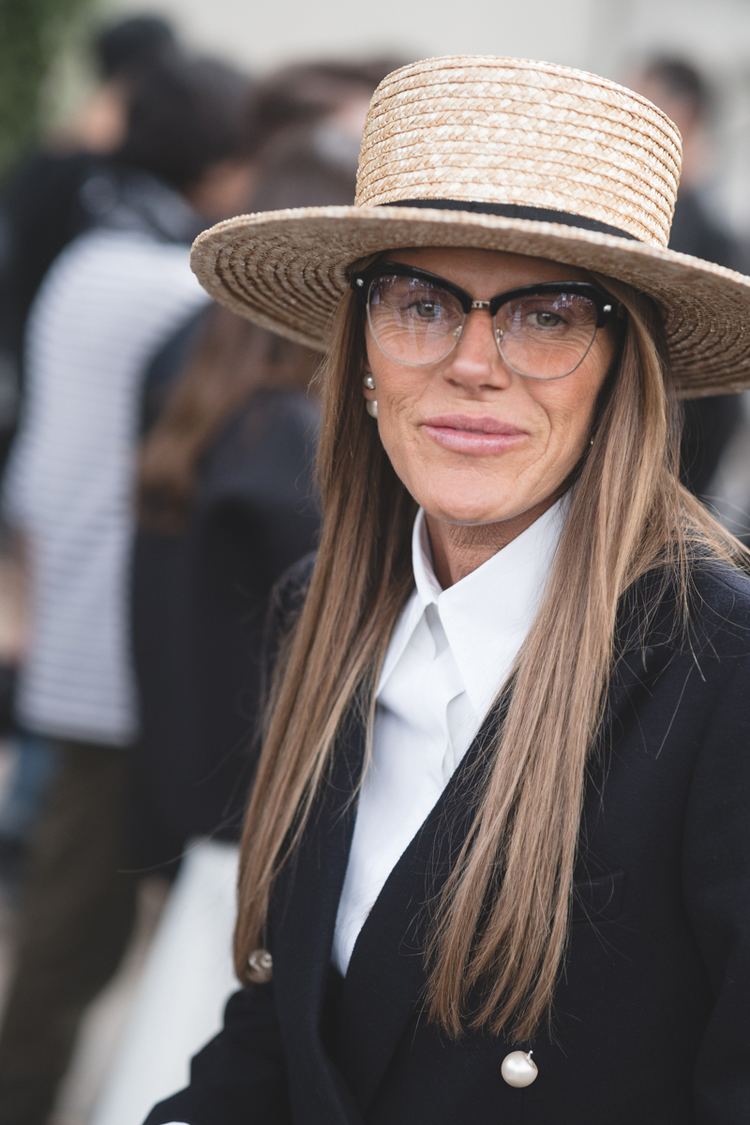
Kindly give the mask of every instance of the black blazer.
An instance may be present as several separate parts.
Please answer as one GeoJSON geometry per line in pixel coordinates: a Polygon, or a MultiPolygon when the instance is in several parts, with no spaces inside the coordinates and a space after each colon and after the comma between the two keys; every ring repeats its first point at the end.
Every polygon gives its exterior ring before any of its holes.
{"type": "Polygon", "coordinates": [[[530,1043],[474,1032],[452,1042],[423,1015],[425,905],[440,886],[467,829],[475,800],[466,779],[481,757],[481,731],[435,807],[391,874],[357,940],[344,981],[329,968],[332,936],[355,814],[349,797],[362,760],[365,733],[353,712],[340,735],[333,770],[298,852],[276,884],[268,928],[274,979],[236,992],[227,1005],[224,1030],[193,1060],[190,1087],[152,1110],[147,1125],[176,1121],[202,1125],[571,1125],[748,1125],[750,1108],[750,579],[713,564],[696,569],[692,634],[674,637],[674,605],[666,596],[642,643],[635,638],[642,583],[625,600],[618,620],[618,654],[607,714],[590,767],[576,875],[571,939],[554,1006],[552,1027],[530,1043]],[[504,1055],[516,1049],[533,1049],[539,1078],[524,1090],[507,1086],[499,1071],[504,1055]]]}

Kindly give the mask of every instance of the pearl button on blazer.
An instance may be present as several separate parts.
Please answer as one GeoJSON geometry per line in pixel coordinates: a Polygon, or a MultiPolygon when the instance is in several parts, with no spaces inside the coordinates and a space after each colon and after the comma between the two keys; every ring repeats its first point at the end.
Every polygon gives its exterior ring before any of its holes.
{"type": "MultiPolygon", "coordinates": [[[[645,638],[637,640],[632,625],[648,576],[625,598],[619,619],[618,656],[602,730],[592,756],[582,822],[568,953],[556,994],[552,1022],[530,1043],[481,1032],[450,1040],[424,1015],[426,904],[434,899],[469,828],[476,798],[468,777],[481,755],[481,732],[388,879],[357,939],[344,980],[331,969],[332,935],[353,826],[352,790],[361,767],[366,735],[353,708],[339,735],[331,782],[324,787],[298,853],[276,882],[269,922],[267,978],[237,992],[227,1006],[224,1030],[192,1062],[190,1087],[153,1109],[147,1125],[181,1120],[191,1125],[690,1125],[747,1125],[750,1111],[750,580],[716,564],[695,568],[692,632],[688,642],[674,628],[674,606],[667,595],[645,638]]],[[[298,606],[307,576],[297,568],[277,599],[276,631],[298,606]]]]}

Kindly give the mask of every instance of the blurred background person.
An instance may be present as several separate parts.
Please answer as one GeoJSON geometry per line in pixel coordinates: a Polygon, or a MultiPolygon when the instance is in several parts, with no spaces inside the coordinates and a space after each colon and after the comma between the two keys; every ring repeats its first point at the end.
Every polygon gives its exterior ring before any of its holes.
{"type": "Polygon", "coordinates": [[[355,165],[366,115],[373,89],[394,64],[399,65],[404,60],[392,54],[352,60],[340,59],[306,59],[288,63],[273,70],[260,84],[256,106],[256,128],[260,144],[287,127],[309,125],[325,120],[335,128],[339,144],[354,149],[355,165]]]}
{"type": "Polygon", "coordinates": [[[97,83],[65,127],[55,130],[54,139],[60,149],[67,141],[68,147],[79,147],[94,152],[110,153],[116,149],[124,137],[127,125],[128,89],[131,79],[152,65],[182,49],[174,25],[158,13],[141,12],[101,24],[93,32],[90,49],[93,59],[97,83]]]}
{"type": "Polygon", "coordinates": [[[736,239],[711,206],[707,192],[712,177],[716,174],[715,159],[711,137],[714,117],[717,111],[713,89],[706,75],[688,59],[666,54],[648,59],[637,74],[639,89],[647,98],[652,94],[659,99],[657,103],[678,126],[683,140],[683,159],[681,179],[670,244],[680,251],[736,269],[743,264],[744,256],[736,239]]]}
{"type": "MultiPolygon", "coordinates": [[[[143,442],[139,476],[139,527],[133,555],[132,616],[135,665],[141,721],[139,772],[142,802],[136,816],[144,866],[174,869],[189,839],[211,835],[238,838],[247,784],[247,743],[258,713],[257,659],[267,599],[276,577],[313,546],[317,517],[309,483],[311,426],[318,407],[299,392],[309,386],[317,360],[310,352],[247,325],[244,320],[212,307],[191,315],[153,358],[144,377],[141,407],[143,442]]],[[[361,122],[373,89],[392,62],[374,60],[360,66],[308,61],[274,72],[258,86],[249,122],[256,188],[245,206],[255,209],[352,201],[361,122]]]]}
{"type": "MultiPolygon", "coordinates": [[[[40,300],[42,311],[59,303],[61,290],[73,280],[83,287],[75,332],[60,321],[50,344],[57,351],[61,333],[66,346],[86,344],[82,378],[91,377],[91,350],[96,344],[110,355],[98,357],[102,373],[100,393],[109,394],[112,386],[103,377],[117,354],[128,390],[128,411],[139,392],[142,362],[155,340],[164,339],[186,308],[201,302],[187,267],[186,248],[207,219],[233,211],[246,191],[250,173],[246,146],[249,106],[247,81],[240,73],[211,58],[190,58],[172,54],[140,71],[129,83],[127,131],[107,164],[109,206],[101,211],[88,239],[78,238],[40,300]],[[128,344],[122,349],[116,330],[117,283],[131,299],[133,324],[121,326],[128,344]],[[96,298],[108,311],[97,326],[86,318],[95,308],[87,287],[96,285],[96,298]],[[179,283],[173,293],[163,291],[158,277],[161,269],[179,272],[179,283]],[[148,275],[158,297],[155,303],[137,295],[140,274],[148,275]],[[140,326],[139,301],[150,306],[140,326]],[[184,305],[185,286],[192,299],[184,305]]],[[[0,808],[0,851],[7,879],[17,873],[37,805],[53,764],[49,748],[24,718],[25,696],[41,658],[37,650],[16,686],[18,696],[17,719],[24,732],[16,741],[18,752],[12,780],[0,808]]],[[[43,476],[48,467],[44,456],[30,451],[36,431],[32,423],[40,411],[32,406],[15,454],[3,512],[6,522],[21,525],[24,516],[13,511],[17,496],[24,488],[29,458],[43,476]]],[[[27,339],[29,363],[43,369],[36,382],[55,377],[60,366],[72,366],[76,356],[56,356],[48,363],[39,357],[39,331],[33,327],[27,339]]],[[[64,430],[63,414],[47,421],[58,437],[64,430]]],[[[129,461],[120,466],[119,490],[129,478],[129,461]]],[[[121,418],[122,426],[131,426],[130,413],[121,418]]],[[[128,433],[127,444],[131,449],[136,435],[128,433]]],[[[48,313],[39,311],[36,316],[43,324],[48,313]]],[[[24,567],[23,551],[19,551],[19,564],[24,567]]]]}
{"type": "MultiPolygon", "coordinates": [[[[144,863],[181,869],[162,917],[123,1042],[94,1117],[94,1125],[123,1125],[143,1118],[153,1101],[185,1078],[188,1060],[210,1026],[220,1027],[222,1006],[233,987],[231,952],[238,839],[252,771],[261,695],[260,660],[266,614],[273,584],[290,564],[316,547],[318,516],[312,473],[318,414],[316,389],[307,390],[320,358],[214,305],[186,325],[152,362],[144,386],[145,437],[139,469],[139,526],[133,553],[133,641],[141,720],[138,827],[144,863]]],[[[264,144],[256,164],[256,188],[246,207],[250,210],[351,202],[354,192],[360,106],[389,65],[343,66],[330,83],[331,64],[302,64],[285,70],[284,84],[274,74],[260,87],[258,104],[269,112],[258,121],[264,144]],[[268,91],[284,90],[280,105],[268,91]]]]}
{"type": "Polygon", "coordinates": [[[113,204],[113,193],[106,160],[123,142],[132,84],[152,66],[178,49],[175,31],[167,21],[156,15],[142,14],[107,23],[92,34],[89,44],[89,54],[97,83],[76,114],[40,146],[25,154],[5,177],[0,188],[0,221],[4,234],[0,256],[0,361],[5,412],[0,418],[0,467],[4,461],[16,419],[16,408],[22,391],[24,329],[30,306],[48,268],[67,243],[90,226],[113,204]]]}
{"type": "MultiPolygon", "coordinates": [[[[330,173],[321,162],[323,156],[333,165],[355,168],[366,114],[372,92],[383,76],[401,64],[400,58],[385,56],[355,62],[310,59],[293,62],[272,71],[256,84],[248,109],[247,121],[249,156],[263,167],[262,178],[270,177],[280,198],[293,198],[302,189],[294,180],[311,176],[309,191],[311,198],[320,192],[323,185],[330,184],[330,173]],[[283,165],[287,162],[285,179],[272,171],[277,160],[283,165]],[[297,144],[297,168],[293,175],[290,170],[295,158],[292,147],[297,144]]],[[[173,381],[181,374],[203,318],[209,315],[205,310],[188,319],[154,358],[144,379],[141,424],[144,435],[158,419],[173,381]]],[[[280,205],[270,198],[269,207],[280,205]]],[[[263,196],[269,189],[262,187],[263,196]]]]}
{"type": "Polygon", "coordinates": [[[140,74],[129,95],[125,136],[112,158],[116,174],[116,200],[98,227],[79,236],[59,255],[40,287],[27,324],[27,392],[24,415],[6,481],[6,515],[22,542],[28,586],[29,642],[19,677],[17,711],[22,728],[55,756],[54,771],[35,824],[17,925],[17,956],[0,1035],[0,1122],[4,1125],[44,1125],[71,1054],[83,1010],[116,968],[131,931],[134,914],[134,885],[121,871],[128,868],[124,828],[133,744],[137,736],[137,715],[127,639],[127,560],[132,530],[131,498],[141,377],[145,360],[203,298],[188,268],[187,243],[207,219],[236,209],[247,191],[246,128],[248,81],[242,73],[214,59],[172,55],[140,74]]]}
{"type": "MultiPolygon", "coordinates": [[[[669,246],[673,249],[742,271],[749,265],[740,243],[710,206],[705,187],[716,173],[711,142],[712,123],[716,110],[713,90],[706,76],[689,59],[664,53],[647,60],[632,79],[634,87],[662,108],[677,125],[683,139],[683,166],[669,246]]],[[[685,484],[711,507],[713,498],[713,483],[725,450],[743,423],[742,398],[731,395],[686,400],[683,407],[684,425],[681,448],[681,476],[685,484]]]]}
{"type": "MultiPolygon", "coordinates": [[[[158,16],[140,15],[107,24],[92,35],[89,49],[99,81],[75,118],[40,147],[25,155],[6,178],[0,192],[0,220],[6,233],[0,255],[0,473],[4,470],[22,399],[25,327],[32,303],[45,274],[63,248],[85,230],[105,223],[121,203],[118,187],[125,161],[109,159],[129,140],[127,121],[131,103],[148,101],[147,73],[178,50],[174,29],[158,16]]],[[[26,838],[51,761],[43,742],[29,734],[23,738],[23,755],[14,771],[12,786],[0,805],[0,879],[13,885],[18,877],[26,838]]],[[[0,656],[0,721],[12,729],[18,651],[0,656]]],[[[7,556],[7,538],[2,541],[5,562],[0,578],[7,587],[14,581],[13,559],[7,556]]]]}
{"type": "MultiPolygon", "coordinates": [[[[319,360],[315,353],[262,330],[229,312],[213,308],[188,324],[153,361],[146,385],[170,383],[164,407],[144,438],[138,479],[140,519],[133,553],[132,592],[133,651],[141,725],[139,752],[144,797],[153,814],[155,833],[165,837],[158,854],[146,860],[160,865],[180,856],[188,841],[198,836],[238,839],[248,782],[248,745],[259,708],[258,660],[267,601],[276,579],[297,559],[315,547],[318,518],[311,477],[317,433],[316,395],[307,393],[319,360]]],[[[249,206],[253,209],[352,201],[355,164],[332,151],[328,128],[291,130],[268,146],[260,166],[258,188],[249,206]]],[[[144,840],[144,810],[138,809],[139,836],[144,840]]]]}

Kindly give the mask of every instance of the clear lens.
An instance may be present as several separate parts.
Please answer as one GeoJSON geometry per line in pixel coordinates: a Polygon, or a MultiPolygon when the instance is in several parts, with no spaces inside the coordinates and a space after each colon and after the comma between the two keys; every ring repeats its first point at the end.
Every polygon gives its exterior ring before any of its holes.
{"type": "Polygon", "coordinates": [[[584,295],[572,292],[530,294],[508,301],[500,307],[495,318],[496,337],[501,356],[512,369],[525,376],[542,379],[559,378],[572,372],[582,361],[592,345],[597,329],[597,309],[593,301],[584,295]]]}
{"type": "Polygon", "coordinates": [[[440,286],[422,278],[396,275],[382,275],[371,281],[367,306],[370,329],[380,349],[393,360],[412,366],[421,366],[437,362],[449,354],[461,333],[464,319],[463,309],[455,296],[440,286]]]}
{"type": "MultiPolygon", "coordinates": [[[[498,349],[503,360],[511,369],[526,377],[541,379],[561,378],[576,369],[588,352],[596,335],[598,316],[596,304],[590,297],[574,291],[546,292],[542,290],[505,301],[495,313],[494,328],[498,349]]],[[[396,362],[409,366],[425,366],[439,362],[450,354],[461,335],[466,315],[461,303],[455,294],[426,278],[383,273],[370,282],[367,305],[368,322],[375,341],[383,353],[396,362]]]]}

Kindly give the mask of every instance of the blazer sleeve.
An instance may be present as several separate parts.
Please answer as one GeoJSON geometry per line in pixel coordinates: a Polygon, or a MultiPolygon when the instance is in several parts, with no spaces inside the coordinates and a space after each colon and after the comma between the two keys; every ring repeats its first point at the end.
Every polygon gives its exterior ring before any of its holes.
{"type": "Polygon", "coordinates": [[[689,801],[684,850],[684,883],[687,908],[704,961],[714,1001],[695,1067],[695,1125],[736,1125],[750,1120],[750,657],[734,658],[734,668],[718,698],[696,765],[689,801]]]}
{"type": "Polygon", "coordinates": [[[165,1125],[174,1121],[188,1125],[291,1125],[291,1113],[288,1102],[285,1065],[273,998],[273,984],[269,983],[244,988],[233,994],[226,1005],[223,1030],[193,1058],[190,1070],[190,1086],[155,1106],[143,1125],[165,1125]]]}

